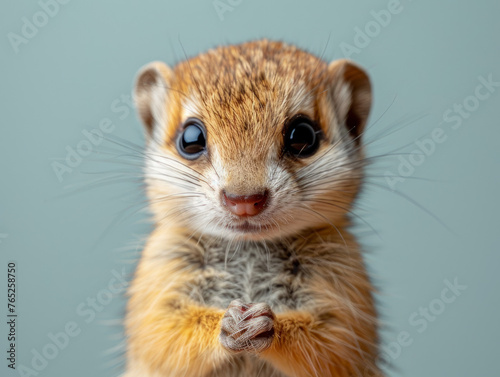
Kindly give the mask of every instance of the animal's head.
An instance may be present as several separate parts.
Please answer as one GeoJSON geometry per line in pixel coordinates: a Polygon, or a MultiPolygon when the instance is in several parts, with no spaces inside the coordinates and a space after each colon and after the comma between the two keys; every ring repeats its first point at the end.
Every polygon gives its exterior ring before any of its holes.
{"type": "Polygon", "coordinates": [[[235,46],[221,47],[180,63],[172,69],[160,62],[150,63],[139,72],[135,89],[136,106],[147,131],[146,169],[145,173],[151,205],[157,221],[184,226],[196,233],[205,233],[229,238],[264,239],[289,235],[306,229],[332,225],[343,221],[358,191],[363,173],[363,157],[361,137],[371,107],[371,90],[369,78],[360,67],[347,60],[337,60],[329,64],[306,52],[282,43],[263,40],[235,46]]]}

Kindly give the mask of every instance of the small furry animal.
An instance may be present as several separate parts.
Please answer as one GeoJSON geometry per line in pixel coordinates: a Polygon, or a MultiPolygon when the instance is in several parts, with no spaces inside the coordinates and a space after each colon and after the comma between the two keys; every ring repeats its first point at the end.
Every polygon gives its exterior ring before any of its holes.
{"type": "Polygon", "coordinates": [[[349,226],[349,213],[362,183],[365,161],[361,139],[371,105],[371,83],[364,70],[349,60],[325,61],[296,47],[280,42],[260,40],[237,45],[219,47],[178,64],[172,69],[160,61],[146,65],[138,74],[134,95],[137,108],[147,134],[144,175],[155,228],[147,242],[130,288],[125,327],[128,339],[126,377],[230,377],[383,376],[376,362],[378,351],[377,321],[372,288],[356,239],[345,229],[349,226]]]}

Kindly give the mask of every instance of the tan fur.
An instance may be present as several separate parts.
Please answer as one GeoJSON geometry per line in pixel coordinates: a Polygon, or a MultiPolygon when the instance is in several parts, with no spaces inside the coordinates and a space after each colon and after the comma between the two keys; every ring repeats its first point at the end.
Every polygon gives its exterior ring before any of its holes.
{"type": "MultiPolygon", "coordinates": [[[[376,365],[377,349],[377,323],[370,282],[366,273],[358,245],[346,229],[349,224],[347,215],[363,178],[363,151],[357,135],[361,135],[371,105],[371,92],[369,80],[362,70],[351,62],[341,61],[328,64],[308,53],[283,43],[263,40],[219,48],[180,63],[173,70],[158,62],[145,67],[139,74],[135,94],[138,111],[147,129],[149,157],[146,178],[156,228],[149,238],[131,286],[126,323],[128,342],[126,377],[225,376],[240,362],[261,363],[263,373],[293,377],[320,376],[382,376],[376,365]],[[230,257],[246,248],[271,251],[279,242],[290,249],[301,272],[282,276],[283,281],[302,295],[300,307],[292,309],[284,303],[274,305],[274,337],[269,348],[256,354],[235,353],[222,346],[219,339],[225,307],[218,307],[193,299],[194,286],[213,276],[224,280],[225,272],[206,261],[213,256],[214,245],[220,245],[230,257]],[[249,195],[269,187],[274,196],[268,211],[256,219],[266,224],[258,234],[236,235],[223,228],[227,217],[220,205],[220,190],[225,189],[240,195],[249,195]],[[282,157],[283,124],[299,112],[317,121],[325,136],[318,152],[310,158],[295,160],[282,157]],[[190,116],[202,119],[207,131],[208,155],[192,161],[183,160],[176,151],[175,142],[181,126],[190,116]],[[335,181],[330,185],[325,177],[333,173],[324,155],[332,161],[348,161],[333,168],[335,181]],[[317,191],[301,191],[300,178],[309,187],[317,181],[317,191]],[[308,182],[306,174],[317,175],[316,181],[308,182]],[[345,126],[356,124],[356,129],[350,130],[345,126]]],[[[252,367],[241,367],[239,375],[258,376],[252,367]]]]}

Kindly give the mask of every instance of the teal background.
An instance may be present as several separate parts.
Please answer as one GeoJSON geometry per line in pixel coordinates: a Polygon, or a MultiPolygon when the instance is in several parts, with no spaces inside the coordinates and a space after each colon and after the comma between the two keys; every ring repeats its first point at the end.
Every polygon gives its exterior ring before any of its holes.
{"type": "MultiPolygon", "coordinates": [[[[133,79],[139,67],[155,59],[171,64],[217,45],[265,37],[288,41],[330,60],[343,57],[342,43],[354,44],[357,27],[363,30],[375,17],[369,12],[387,9],[389,1],[286,1],[242,0],[219,18],[212,1],[69,1],[16,53],[7,33],[21,34],[24,16],[30,19],[43,8],[36,2],[2,2],[0,14],[0,96],[2,127],[0,142],[0,316],[1,376],[19,376],[6,367],[6,271],[8,260],[17,261],[18,364],[32,368],[33,349],[39,352],[52,341],[48,335],[60,333],[73,321],[80,330],[63,348],[36,373],[44,377],[114,376],[120,374],[122,336],[120,324],[124,305],[123,286],[112,280],[115,293],[111,298],[107,287],[116,272],[131,273],[149,229],[136,159],[125,157],[121,139],[143,145],[142,128],[134,113],[119,97],[131,93],[133,79]],[[64,162],[67,146],[74,147],[85,138],[81,131],[97,128],[104,117],[113,121],[114,130],[60,182],[52,168],[53,161],[64,162]],[[97,297],[107,302],[91,315],[86,301],[97,297]]],[[[480,76],[500,82],[499,1],[433,0],[400,0],[402,10],[351,58],[368,69],[374,85],[374,107],[366,136],[368,156],[384,155],[369,170],[370,179],[359,202],[358,214],[375,229],[376,233],[361,221],[355,229],[367,250],[366,259],[378,289],[379,311],[384,324],[383,345],[393,353],[388,376],[498,376],[500,280],[499,230],[499,122],[500,88],[496,88],[454,131],[443,119],[444,112],[474,94],[480,76]],[[387,171],[397,175],[401,156],[408,160],[417,140],[426,138],[439,126],[448,137],[416,168],[414,174],[391,190],[384,177],[387,171]],[[420,308],[438,304],[446,279],[468,287],[420,332],[408,320],[420,308]],[[399,350],[393,345],[399,334],[407,345],[399,350]]]]}

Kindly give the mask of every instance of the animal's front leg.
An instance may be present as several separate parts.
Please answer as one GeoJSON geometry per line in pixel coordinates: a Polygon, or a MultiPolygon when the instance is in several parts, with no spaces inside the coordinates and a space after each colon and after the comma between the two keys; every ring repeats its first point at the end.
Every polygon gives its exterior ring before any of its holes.
{"type": "Polygon", "coordinates": [[[332,313],[321,317],[318,313],[303,311],[276,314],[274,326],[275,334],[273,343],[268,349],[262,352],[259,356],[270,362],[276,368],[291,377],[350,377],[354,376],[367,377],[382,377],[383,375],[376,365],[376,341],[374,329],[370,325],[371,321],[354,325],[348,325],[332,313]]]}

